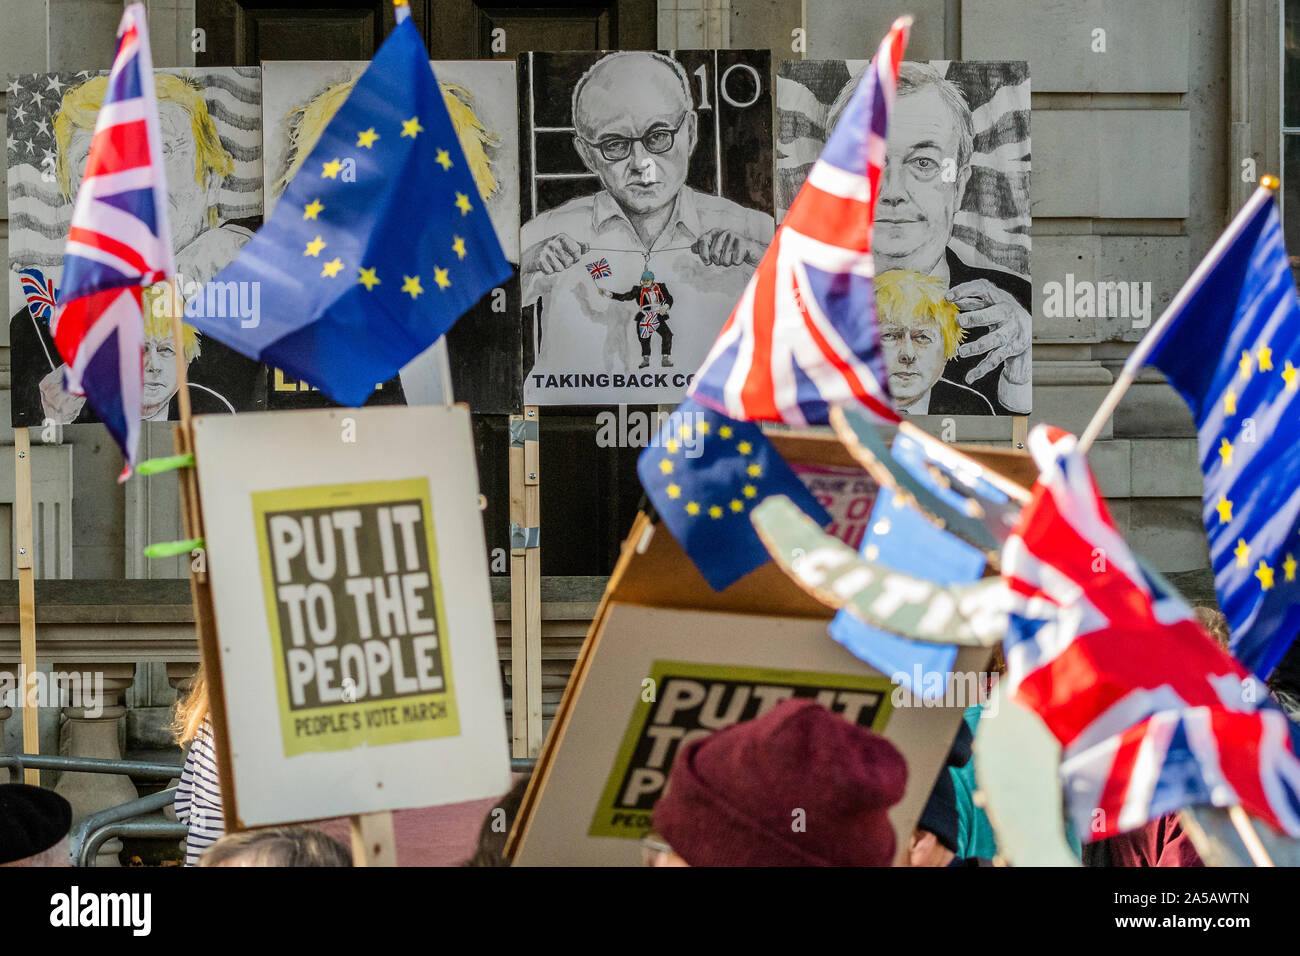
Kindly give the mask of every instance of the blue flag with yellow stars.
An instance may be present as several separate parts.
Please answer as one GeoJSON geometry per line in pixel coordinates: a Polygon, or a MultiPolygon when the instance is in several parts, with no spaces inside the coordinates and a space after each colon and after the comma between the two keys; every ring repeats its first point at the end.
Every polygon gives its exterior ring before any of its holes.
{"type": "Polygon", "coordinates": [[[755,424],[732,420],[688,398],[671,414],[650,445],[638,457],[638,475],[647,494],[665,524],[715,591],[721,591],[770,559],[750,520],[750,511],[768,495],[785,495],[819,524],[825,526],[831,518],[755,424]]]}
{"type": "Polygon", "coordinates": [[[272,215],[232,263],[210,282],[202,303],[186,302],[186,321],[241,353],[305,380],[339,403],[360,406],[376,388],[441,337],[482,295],[511,274],[432,72],[426,50],[413,21],[404,17],[385,41],[277,203],[272,215]],[[252,315],[226,315],[230,289],[254,306],[252,315]]]}
{"type": "Polygon", "coordinates": [[[1276,204],[1269,198],[1240,223],[1240,229],[1158,341],[1148,361],[1161,369],[1190,406],[1198,428],[1199,459],[1204,476],[1204,515],[1219,604],[1230,625],[1233,655],[1256,674],[1266,676],[1284,655],[1300,629],[1300,582],[1297,578],[1300,542],[1300,310],[1276,204]]]}

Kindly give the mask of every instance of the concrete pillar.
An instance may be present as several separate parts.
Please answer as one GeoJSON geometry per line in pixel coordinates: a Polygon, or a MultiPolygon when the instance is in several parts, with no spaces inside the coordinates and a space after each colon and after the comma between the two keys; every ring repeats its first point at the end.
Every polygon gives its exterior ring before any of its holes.
{"type": "MultiPolygon", "coordinates": [[[[12,714],[14,710],[10,707],[0,705],[0,741],[3,741],[4,737],[5,722],[12,714]]],[[[16,782],[7,768],[0,768],[0,784],[12,782],[16,782]]]]}
{"type": "MultiPolygon", "coordinates": [[[[70,663],[59,666],[61,671],[93,674],[100,696],[97,700],[83,688],[81,699],[75,699],[62,709],[65,720],[61,733],[60,753],[66,756],[122,759],[119,731],[120,719],[127,713],[122,696],[134,680],[135,663],[70,663]]],[[[129,777],[124,775],[74,772],[65,772],[53,789],[72,804],[74,823],[96,812],[138,799],[139,794],[129,777]]],[[[105,843],[97,858],[97,866],[120,866],[121,841],[116,838],[105,843]]]]}

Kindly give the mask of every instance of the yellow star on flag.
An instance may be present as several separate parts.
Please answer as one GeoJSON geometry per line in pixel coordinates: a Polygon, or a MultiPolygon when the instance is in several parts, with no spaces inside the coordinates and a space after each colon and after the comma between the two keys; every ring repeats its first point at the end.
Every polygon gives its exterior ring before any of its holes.
{"type": "Polygon", "coordinates": [[[404,281],[400,291],[410,294],[411,298],[414,300],[424,291],[420,284],[418,275],[413,277],[403,275],[404,281]]]}
{"type": "Polygon", "coordinates": [[[443,149],[437,149],[435,157],[435,162],[442,166],[445,172],[450,169],[453,163],[447,150],[443,149]]]}
{"type": "Polygon", "coordinates": [[[745,497],[748,498],[754,498],[757,493],[756,487],[752,485],[745,485],[742,490],[745,497]]]}
{"type": "Polygon", "coordinates": [[[691,501],[684,507],[687,513],[693,516],[698,515],[700,511],[700,507],[698,503],[691,501]]]}
{"type": "Polygon", "coordinates": [[[1291,554],[1287,554],[1283,563],[1284,575],[1286,581],[1290,582],[1295,580],[1295,575],[1297,566],[1297,562],[1291,554]]]}
{"type": "Polygon", "coordinates": [[[680,446],[676,439],[669,438],[665,441],[664,446],[668,453],[672,454],[676,452],[680,446]]]}
{"type": "Polygon", "coordinates": [[[321,277],[328,277],[333,278],[343,269],[343,261],[337,257],[329,262],[324,263],[322,268],[321,277]]]}
{"type": "Polygon", "coordinates": [[[1251,375],[1253,370],[1253,362],[1249,351],[1243,351],[1239,363],[1239,369],[1243,377],[1248,379],[1251,375]]]}
{"type": "Polygon", "coordinates": [[[1271,359],[1271,349],[1266,345],[1261,345],[1257,352],[1258,360],[1258,366],[1261,371],[1270,371],[1274,368],[1271,359]]]}
{"type": "Polygon", "coordinates": [[[304,207],[303,220],[315,220],[324,207],[318,199],[314,199],[311,203],[304,207]]]}
{"type": "Polygon", "coordinates": [[[762,473],[762,469],[760,465],[755,463],[748,466],[746,470],[747,474],[751,477],[756,478],[760,477],[762,473]]]}
{"type": "Polygon", "coordinates": [[[440,289],[447,289],[451,284],[448,275],[448,269],[436,267],[434,268],[435,276],[435,282],[440,289]]]}
{"type": "Polygon", "coordinates": [[[452,251],[456,253],[458,257],[458,259],[463,260],[467,252],[463,238],[459,236],[454,236],[454,241],[452,245],[452,251]]]}
{"type": "Polygon", "coordinates": [[[461,210],[463,216],[468,214],[472,208],[468,197],[464,193],[456,192],[457,199],[455,204],[457,208],[461,210]]]}
{"type": "Polygon", "coordinates": [[[666,489],[666,493],[668,494],[669,498],[674,500],[680,496],[681,492],[680,486],[676,484],[669,484],[666,489]]]}
{"type": "Polygon", "coordinates": [[[1230,467],[1232,462],[1233,447],[1226,437],[1221,439],[1221,444],[1218,452],[1223,462],[1224,467],[1230,467]]]}
{"type": "Polygon", "coordinates": [[[1297,383],[1300,378],[1300,371],[1292,364],[1290,360],[1287,360],[1282,374],[1288,391],[1295,391],[1297,387],[1297,383]]]}
{"type": "Polygon", "coordinates": [[[1216,506],[1221,525],[1231,522],[1232,518],[1232,503],[1226,499],[1226,497],[1221,496],[1220,500],[1216,506]]]}
{"type": "Polygon", "coordinates": [[[376,268],[359,268],[359,277],[358,282],[366,287],[367,292],[373,290],[373,287],[381,283],[376,274],[376,268]]]}
{"type": "Polygon", "coordinates": [[[690,439],[693,433],[692,428],[689,422],[687,422],[680,426],[679,433],[683,439],[690,439]]]}
{"type": "Polygon", "coordinates": [[[373,127],[372,127],[358,134],[357,146],[364,148],[372,148],[373,143],[379,138],[373,127]]]}
{"type": "Polygon", "coordinates": [[[711,427],[708,421],[701,421],[697,427],[697,434],[701,435],[705,435],[709,434],[711,427]]]}
{"type": "Polygon", "coordinates": [[[425,130],[419,125],[418,117],[413,117],[402,123],[402,130],[401,137],[405,137],[416,138],[417,134],[425,130]]]}
{"type": "Polygon", "coordinates": [[[1226,415],[1233,415],[1236,413],[1237,401],[1237,396],[1234,390],[1230,388],[1224,393],[1224,411],[1226,415]]]}
{"type": "Polygon", "coordinates": [[[303,255],[317,257],[322,249],[327,245],[321,236],[318,235],[306,245],[303,255]]]}
{"type": "Polygon", "coordinates": [[[709,507],[709,516],[714,519],[720,519],[723,514],[723,510],[720,506],[714,505],[709,507]]]}
{"type": "Polygon", "coordinates": [[[737,451],[742,455],[749,455],[752,450],[752,444],[748,441],[740,441],[737,446],[737,451]]]}
{"type": "Polygon", "coordinates": [[[323,164],[322,177],[325,178],[336,179],[338,174],[343,167],[343,163],[337,158],[323,164]]]}
{"type": "Polygon", "coordinates": [[[666,475],[672,473],[674,469],[673,463],[666,459],[664,459],[659,462],[659,467],[662,473],[666,475]]]}
{"type": "Polygon", "coordinates": [[[1260,560],[1258,567],[1254,574],[1260,581],[1261,590],[1266,591],[1270,589],[1274,586],[1274,571],[1262,560],[1260,560]]]}
{"type": "Polygon", "coordinates": [[[733,434],[733,430],[730,426],[724,425],[719,428],[719,437],[723,439],[730,439],[733,434]]]}
{"type": "Polygon", "coordinates": [[[1251,550],[1244,540],[1240,538],[1234,550],[1238,567],[1247,567],[1249,556],[1251,550]]]}
{"type": "Polygon", "coordinates": [[[731,510],[736,513],[743,511],[744,505],[739,499],[731,499],[730,506],[731,510]]]}

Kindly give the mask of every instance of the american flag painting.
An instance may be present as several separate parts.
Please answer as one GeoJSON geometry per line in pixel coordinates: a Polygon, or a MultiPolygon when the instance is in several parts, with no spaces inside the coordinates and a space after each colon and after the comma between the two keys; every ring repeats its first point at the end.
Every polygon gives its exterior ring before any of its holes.
{"type": "Polygon", "coordinates": [[[20,271],[19,278],[28,308],[33,318],[43,322],[49,322],[56,304],[55,298],[56,292],[53,280],[46,278],[38,269],[25,269],[20,271]]]}
{"type": "Polygon", "coordinates": [[[607,278],[613,273],[606,257],[599,260],[586,265],[587,270],[593,279],[607,278]]]}
{"type": "Polygon", "coordinates": [[[1073,821],[1083,839],[1100,839],[1133,829],[1191,804],[1236,805],[1293,837],[1300,835],[1300,764],[1292,734],[1296,729],[1245,669],[1201,630],[1188,606],[1145,575],[1112,522],[1073,435],[1039,425],[1028,437],[1041,476],[1003,551],[1002,574],[1012,599],[1005,647],[1010,698],[1035,712],[1062,745],[1061,773],[1073,821]]]}
{"type": "Polygon", "coordinates": [[[66,362],[65,387],[71,394],[83,395],[125,453],[127,477],[134,467],[140,426],[143,373],[143,289],[175,273],[168,218],[168,202],[145,10],[138,2],[126,9],[119,27],[119,46],[96,125],[67,240],[60,299],[51,328],[55,344],[66,362]]]}
{"type": "Polygon", "coordinates": [[[899,421],[889,396],[874,306],[871,232],[885,154],[887,124],[911,20],[907,16],[896,20],[765,254],[687,393],[699,402],[734,419],[802,424],[825,423],[832,404],[850,403],[861,406],[882,423],[899,421]]]}

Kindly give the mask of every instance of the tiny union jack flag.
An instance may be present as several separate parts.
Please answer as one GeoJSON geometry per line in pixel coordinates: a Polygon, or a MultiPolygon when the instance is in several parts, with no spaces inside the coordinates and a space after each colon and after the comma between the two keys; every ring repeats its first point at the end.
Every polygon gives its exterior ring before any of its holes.
{"type": "Polygon", "coordinates": [[[658,330],[660,322],[657,314],[650,312],[642,314],[638,324],[640,338],[647,339],[658,330]]]}
{"type": "Polygon", "coordinates": [[[595,262],[587,264],[586,267],[593,279],[605,278],[612,275],[612,270],[606,258],[602,258],[595,262]]]}
{"type": "Polygon", "coordinates": [[[174,273],[164,167],[145,10],[139,2],[125,10],[119,28],[119,47],[109,76],[73,214],[65,254],[61,293],[51,327],[54,342],[65,361],[65,387],[71,394],[83,395],[122,450],[127,463],[121,478],[128,477],[136,461],[143,388],[143,289],[174,273]]]}
{"type": "Polygon", "coordinates": [[[871,231],[884,162],[887,123],[911,19],[903,16],[893,24],[764,256],[687,393],[699,402],[734,419],[795,424],[826,423],[831,405],[845,403],[860,406],[881,422],[898,422],[886,385],[886,372],[875,315],[871,231]]]}
{"type": "Polygon", "coordinates": [[[48,322],[56,305],[55,297],[56,292],[53,280],[46,278],[38,269],[24,269],[19,273],[20,283],[31,315],[39,321],[48,322]]]}

